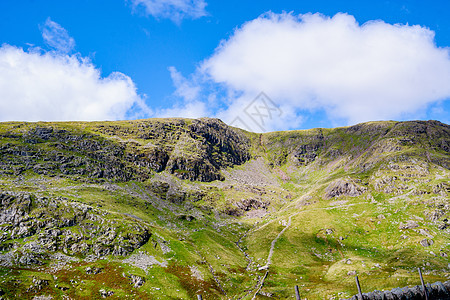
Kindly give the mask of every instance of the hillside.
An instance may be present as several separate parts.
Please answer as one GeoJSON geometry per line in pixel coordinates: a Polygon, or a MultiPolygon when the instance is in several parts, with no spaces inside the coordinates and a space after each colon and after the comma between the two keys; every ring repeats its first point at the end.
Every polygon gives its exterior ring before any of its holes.
{"type": "Polygon", "coordinates": [[[349,298],[357,292],[353,275],[358,274],[365,292],[419,284],[416,269],[421,266],[426,282],[445,281],[450,279],[450,199],[450,126],[436,121],[372,122],[334,129],[316,129],[258,134],[230,127],[218,119],[154,119],[116,122],[0,123],[0,299],[30,299],[41,294],[57,299],[196,299],[195,294],[202,294],[204,299],[294,299],[293,286],[299,285],[302,298],[315,299],[349,298]]]}

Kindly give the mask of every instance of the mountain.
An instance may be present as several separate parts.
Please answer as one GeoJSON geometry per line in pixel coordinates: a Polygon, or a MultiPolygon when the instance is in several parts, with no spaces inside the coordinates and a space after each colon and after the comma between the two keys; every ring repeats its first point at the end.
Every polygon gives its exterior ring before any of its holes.
{"type": "Polygon", "coordinates": [[[197,119],[156,119],[108,122],[8,122],[0,123],[0,294],[3,299],[115,299],[195,299],[198,293],[205,299],[281,299],[294,297],[294,286],[298,285],[302,299],[346,299],[357,293],[353,275],[358,274],[364,292],[419,284],[416,267],[421,267],[426,282],[445,281],[450,277],[450,220],[450,126],[436,121],[370,122],[342,128],[301,130],[258,134],[231,127],[216,119],[197,119]]]}

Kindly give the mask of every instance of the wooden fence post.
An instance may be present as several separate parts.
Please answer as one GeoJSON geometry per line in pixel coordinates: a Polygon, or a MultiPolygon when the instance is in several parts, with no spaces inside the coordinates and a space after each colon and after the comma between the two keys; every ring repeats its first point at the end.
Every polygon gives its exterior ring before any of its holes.
{"type": "Polygon", "coordinates": [[[363,300],[363,296],[361,290],[360,284],[359,282],[358,277],[356,274],[355,279],[358,290],[358,296],[360,300],[363,300]]]}
{"type": "Polygon", "coordinates": [[[295,292],[296,300],[300,300],[300,297],[298,285],[296,285],[295,288],[295,292]]]}
{"type": "Polygon", "coordinates": [[[428,292],[424,283],[424,282],[421,270],[422,269],[418,268],[419,273],[422,286],[422,288],[424,292],[425,298],[425,300],[428,300],[429,299],[428,294],[428,292]]]}

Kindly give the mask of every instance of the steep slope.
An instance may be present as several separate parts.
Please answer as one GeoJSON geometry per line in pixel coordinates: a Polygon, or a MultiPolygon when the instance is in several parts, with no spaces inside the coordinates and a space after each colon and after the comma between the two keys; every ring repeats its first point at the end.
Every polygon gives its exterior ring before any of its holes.
{"type": "Polygon", "coordinates": [[[17,176],[31,169],[34,173],[54,176],[61,175],[85,176],[89,178],[102,178],[118,181],[138,180],[142,181],[148,179],[152,174],[166,170],[180,178],[206,182],[221,179],[220,168],[241,164],[249,159],[249,142],[245,135],[230,128],[220,121],[211,119],[191,120],[174,119],[165,121],[155,120],[147,120],[117,123],[52,123],[32,124],[6,123],[2,124],[0,133],[2,154],[0,164],[2,173],[17,176]]]}
{"type": "Polygon", "coordinates": [[[449,278],[450,230],[449,220],[450,126],[435,121],[373,122],[340,128],[254,134],[230,127],[216,119],[151,119],[119,122],[35,123],[0,123],[0,225],[3,233],[0,237],[0,297],[30,299],[37,295],[51,295],[57,298],[69,297],[78,299],[115,298],[195,299],[195,294],[203,294],[204,299],[256,299],[293,297],[293,286],[299,284],[302,296],[311,299],[346,298],[356,293],[353,274],[358,273],[365,291],[418,284],[415,269],[420,266],[429,282],[449,278]]]}

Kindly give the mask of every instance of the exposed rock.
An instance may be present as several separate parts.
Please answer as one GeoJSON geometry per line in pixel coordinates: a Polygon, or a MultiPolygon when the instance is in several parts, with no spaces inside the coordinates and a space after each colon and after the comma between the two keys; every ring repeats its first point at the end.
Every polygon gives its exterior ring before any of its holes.
{"type": "MultiPolygon", "coordinates": [[[[269,205],[269,203],[256,199],[252,198],[248,198],[250,199],[241,199],[241,200],[234,203],[233,207],[230,207],[226,208],[224,212],[229,215],[234,216],[241,216],[245,214],[248,212],[256,210],[262,210],[266,211],[269,205]]],[[[261,215],[261,213],[258,214],[261,215]]]]}
{"type": "Polygon", "coordinates": [[[36,292],[44,288],[44,287],[49,285],[49,281],[44,279],[40,279],[35,277],[33,277],[32,281],[33,285],[30,286],[27,290],[27,291],[31,291],[36,292]]]}
{"type": "Polygon", "coordinates": [[[18,260],[18,263],[24,266],[42,265],[44,264],[43,259],[43,257],[35,253],[29,252],[24,252],[22,254],[18,260]]]}
{"type": "Polygon", "coordinates": [[[409,229],[411,229],[419,227],[419,225],[417,221],[411,220],[409,220],[405,223],[400,223],[399,227],[398,228],[402,230],[409,229]]]}
{"type": "Polygon", "coordinates": [[[433,239],[434,237],[433,235],[429,234],[428,230],[424,229],[419,229],[417,232],[420,234],[425,236],[429,238],[429,239],[433,239]]]}
{"type": "Polygon", "coordinates": [[[240,201],[235,203],[236,206],[240,209],[244,211],[248,211],[261,208],[266,210],[269,204],[269,203],[259,200],[251,198],[252,199],[243,199],[240,201]]]}
{"type": "Polygon", "coordinates": [[[444,221],[445,222],[443,222],[438,225],[438,229],[443,230],[444,230],[449,227],[450,227],[450,224],[449,223],[444,221]]]}
{"type": "Polygon", "coordinates": [[[85,270],[86,274],[91,275],[95,275],[101,273],[102,269],[103,268],[93,267],[87,267],[85,270]]]}
{"type": "Polygon", "coordinates": [[[163,261],[164,262],[160,262],[154,257],[142,252],[140,252],[132,255],[126,259],[125,258],[122,262],[130,264],[143,270],[147,273],[148,268],[150,268],[154,265],[158,265],[163,267],[167,267],[167,262],[163,261]]]}
{"type": "Polygon", "coordinates": [[[47,259],[48,253],[60,250],[67,254],[86,254],[93,253],[98,256],[113,255],[127,255],[147,242],[151,235],[147,226],[135,220],[124,222],[120,215],[121,223],[116,222],[112,217],[105,218],[105,212],[80,203],[72,202],[62,199],[50,199],[42,197],[38,197],[25,193],[0,192],[0,224],[7,236],[0,241],[0,246],[12,240],[33,236],[33,240],[25,244],[18,250],[13,253],[0,255],[0,265],[9,265],[17,263],[25,266],[40,265],[47,259]]]}
{"type": "Polygon", "coordinates": [[[0,254],[0,266],[5,267],[10,267],[14,266],[17,260],[18,260],[18,256],[17,252],[13,251],[11,251],[4,254],[0,254]]]}
{"type": "Polygon", "coordinates": [[[111,296],[115,293],[112,291],[108,291],[104,289],[100,289],[99,291],[100,295],[102,298],[106,298],[111,296]]]}
{"type": "Polygon", "coordinates": [[[345,196],[354,197],[359,196],[365,192],[368,189],[355,183],[352,179],[337,179],[328,185],[325,191],[324,198],[329,199],[336,197],[345,196]]]}
{"type": "Polygon", "coordinates": [[[39,296],[35,296],[31,299],[34,300],[51,300],[54,298],[50,295],[41,295],[39,296]]]}
{"type": "MultiPolygon", "coordinates": [[[[318,151],[323,145],[323,143],[319,135],[318,137],[320,138],[313,143],[311,143],[303,145],[299,145],[291,154],[294,158],[297,165],[307,165],[314,161],[318,155],[318,151]]],[[[334,153],[330,152],[329,155],[332,156],[336,156],[340,154],[338,151],[338,153],[334,153]]],[[[323,136],[321,136],[322,138],[323,140],[323,136]]]]}
{"type": "Polygon", "coordinates": [[[203,274],[200,271],[196,266],[189,266],[192,276],[198,280],[204,280],[203,274]]]}
{"type": "Polygon", "coordinates": [[[426,239],[424,239],[419,242],[421,246],[422,245],[423,247],[427,247],[430,246],[434,244],[434,241],[432,240],[426,239]]]}
{"type": "Polygon", "coordinates": [[[130,279],[130,284],[131,284],[136,288],[138,288],[142,286],[145,282],[145,278],[135,275],[132,274],[128,275],[122,274],[126,277],[130,279]]]}
{"type": "Polygon", "coordinates": [[[429,219],[431,221],[437,221],[446,214],[445,210],[439,209],[437,209],[427,214],[427,219],[429,219]]]}
{"type": "Polygon", "coordinates": [[[119,181],[139,180],[143,181],[149,178],[149,174],[166,170],[183,179],[206,181],[223,179],[220,169],[238,164],[242,164],[250,158],[248,137],[217,119],[204,118],[187,122],[182,119],[164,122],[151,120],[129,121],[128,126],[106,125],[98,125],[94,132],[89,133],[76,127],[68,129],[57,124],[42,126],[27,125],[29,130],[6,134],[9,139],[20,142],[3,145],[0,140],[0,174],[19,175],[29,169],[37,174],[52,176],[60,175],[75,178],[83,177],[98,180],[105,179],[119,181]],[[139,139],[146,140],[146,144],[142,145],[137,140],[127,137],[131,133],[139,139]],[[173,151],[180,147],[182,151],[173,151]]]}
{"type": "Polygon", "coordinates": [[[450,191],[450,184],[442,182],[434,186],[433,187],[432,189],[433,193],[438,194],[442,196],[447,196],[447,192],[448,194],[450,191]]]}

